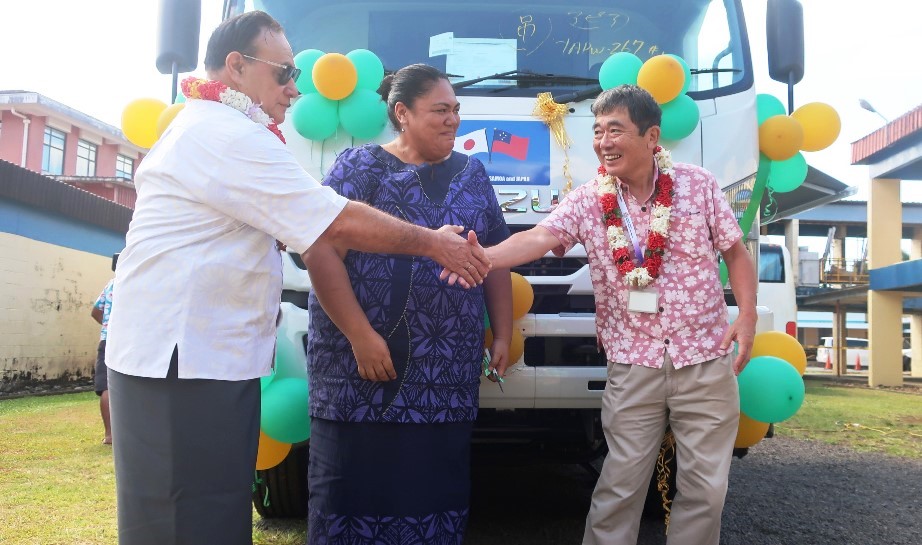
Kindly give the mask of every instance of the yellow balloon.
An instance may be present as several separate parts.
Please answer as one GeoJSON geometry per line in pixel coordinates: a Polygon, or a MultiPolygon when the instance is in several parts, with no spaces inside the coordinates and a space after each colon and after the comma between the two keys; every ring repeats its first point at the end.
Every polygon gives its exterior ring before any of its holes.
{"type": "Polygon", "coordinates": [[[524,338],[520,329],[514,326],[512,333],[509,351],[509,365],[515,364],[524,354],[524,338]]]}
{"type": "Polygon", "coordinates": [[[185,103],[178,103],[168,106],[159,116],[157,122],[156,131],[158,140],[160,137],[179,112],[185,107],[185,103]]]}
{"type": "Polygon", "coordinates": [[[534,301],[534,290],[528,281],[520,274],[513,272],[511,273],[512,287],[512,309],[513,319],[518,320],[527,314],[531,307],[534,301]]]}
{"type": "Polygon", "coordinates": [[[787,362],[797,369],[800,374],[804,375],[807,364],[807,358],[804,348],[796,338],[786,333],[779,331],[770,331],[757,334],[754,339],[751,358],[755,358],[761,356],[773,356],[781,359],[787,362]]]}
{"type": "Polygon", "coordinates": [[[157,129],[157,124],[160,114],[167,108],[167,104],[159,100],[150,98],[141,98],[130,102],[123,111],[121,121],[121,128],[126,138],[132,143],[143,148],[151,148],[158,138],[157,129]]]}
{"type": "Polygon", "coordinates": [[[734,444],[734,448],[748,448],[756,444],[764,437],[768,430],[770,424],[753,420],[744,414],[740,413],[738,432],[734,444]]]}
{"type": "Polygon", "coordinates": [[[277,465],[283,461],[290,451],[292,446],[290,443],[283,443],[271,438],[260,430],[256,467],[257,470],[263,470],[268,469],[277,465]]]}
{"type": "Polygon", "coordinates": [[[355,88],[358,77],[356,67],[347,56],[337,53],[327,53],[319,58],[315,63],[312,69],[312,80],[319,93],[330,100],[340,100],[350,95],[355,88]]]}
{"type": "Polygon", "coordinates": [[[484,344],[485,348],[491,348],[493,343],[493,336],[492,329],[488,327],[485,331],[485,337],[484,344]]]}
{"type": "Polygon", "coordinates": [[[637,85],[645,89],[651,94],[658,104],[664,104],[676,98],[681,93],[685,80],[684,69],[679,61],[668,55],[657,55],[647,60],[641,67],[637,77],[637,85]]]}
{"type": "Polygon", "coordinates": [[[766,119],[759,127],[759,146],[761,152],[774,161],[783,161],[792,157],[800,150],[804,140],[804,131],[799,121],[789,116],[783,115],[776,115],[766,119]]]}
{"type": "Polygon", "coordinates": [[[819,151],[831,145],[838,138],[841,128],[841,121],[839,115],[833,107],[827,104],[819,102],[815,102],[802,105],[790,115],[801,123],[804,133],[804,139],[800,149],[804,151],[819,151]]]}

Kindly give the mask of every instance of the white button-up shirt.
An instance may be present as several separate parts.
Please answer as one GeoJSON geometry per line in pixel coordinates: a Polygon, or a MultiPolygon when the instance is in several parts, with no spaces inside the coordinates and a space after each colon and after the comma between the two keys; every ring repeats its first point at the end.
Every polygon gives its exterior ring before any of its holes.
{"type": "Polygon", "coordinates": [[[281,260],[275,239],[302,254],[324,231],[349,201],[321,185],[301,168],[291,153],[274,134],[236,110],[216,102],[191,99],[138,167],[135,182],[139,197],[117,268],[113,304],[108,329],[106,364],[120,373],[144,377],[166,377],[174,346],[178,346],[178,377],[244,381],[270,373],[282,283],[281,260]]]}

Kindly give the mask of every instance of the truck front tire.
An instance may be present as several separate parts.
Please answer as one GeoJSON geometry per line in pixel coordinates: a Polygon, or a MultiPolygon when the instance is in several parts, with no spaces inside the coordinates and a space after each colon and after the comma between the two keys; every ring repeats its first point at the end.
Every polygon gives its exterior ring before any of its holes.
{"type": "Polygon", "coordinates": [[[256,478],[253,489],[253,502],[256,510],[262,518],[268,519],[277,518],[296,518],[307,519],[308,495],[307,472],[309,457],[309,441],[294,446],[286,458],[278,465],[269,469],[256,471],[256,478]]]}

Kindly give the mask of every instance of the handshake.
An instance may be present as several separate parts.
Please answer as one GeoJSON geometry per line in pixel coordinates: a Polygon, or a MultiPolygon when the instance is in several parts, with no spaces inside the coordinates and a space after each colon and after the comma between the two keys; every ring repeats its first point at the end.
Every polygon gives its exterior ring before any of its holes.
{"type": "Polygon", "coordinates": [[[466,289],[482,284],[492,266],[491,262],[473,230],[469,230],[466,239],[459,234],[465,229],[460,226],[446,225],[435,231],[439,239],[434,253],[430,256],[438,263],[444,267],[439,279],[446,280],[449,285],[459,284],[466,289]]]}

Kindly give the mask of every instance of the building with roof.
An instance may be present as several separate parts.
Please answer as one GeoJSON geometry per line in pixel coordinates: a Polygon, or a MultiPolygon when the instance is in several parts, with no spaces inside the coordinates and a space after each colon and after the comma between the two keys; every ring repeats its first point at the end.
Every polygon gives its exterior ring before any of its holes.
{"type": "Polygon", "coordinates": [[[0,92],[0,158],[21,167],[59,180],[130,208],[134,207],[136,195],[132,180],[136,169],[146,150],[129,142],[119,129],[38,93],[12,90],[0,92]]]}
{"type": "Polygon", "coordinates": [[[132,213],[131,209],[62,182],[0,160],[0,390],[16,390],[19,383],[91,376],[101,328],[90,316],[91,306],[112,275],[112,256],[125,246],[125,237],[132,213]]]}

